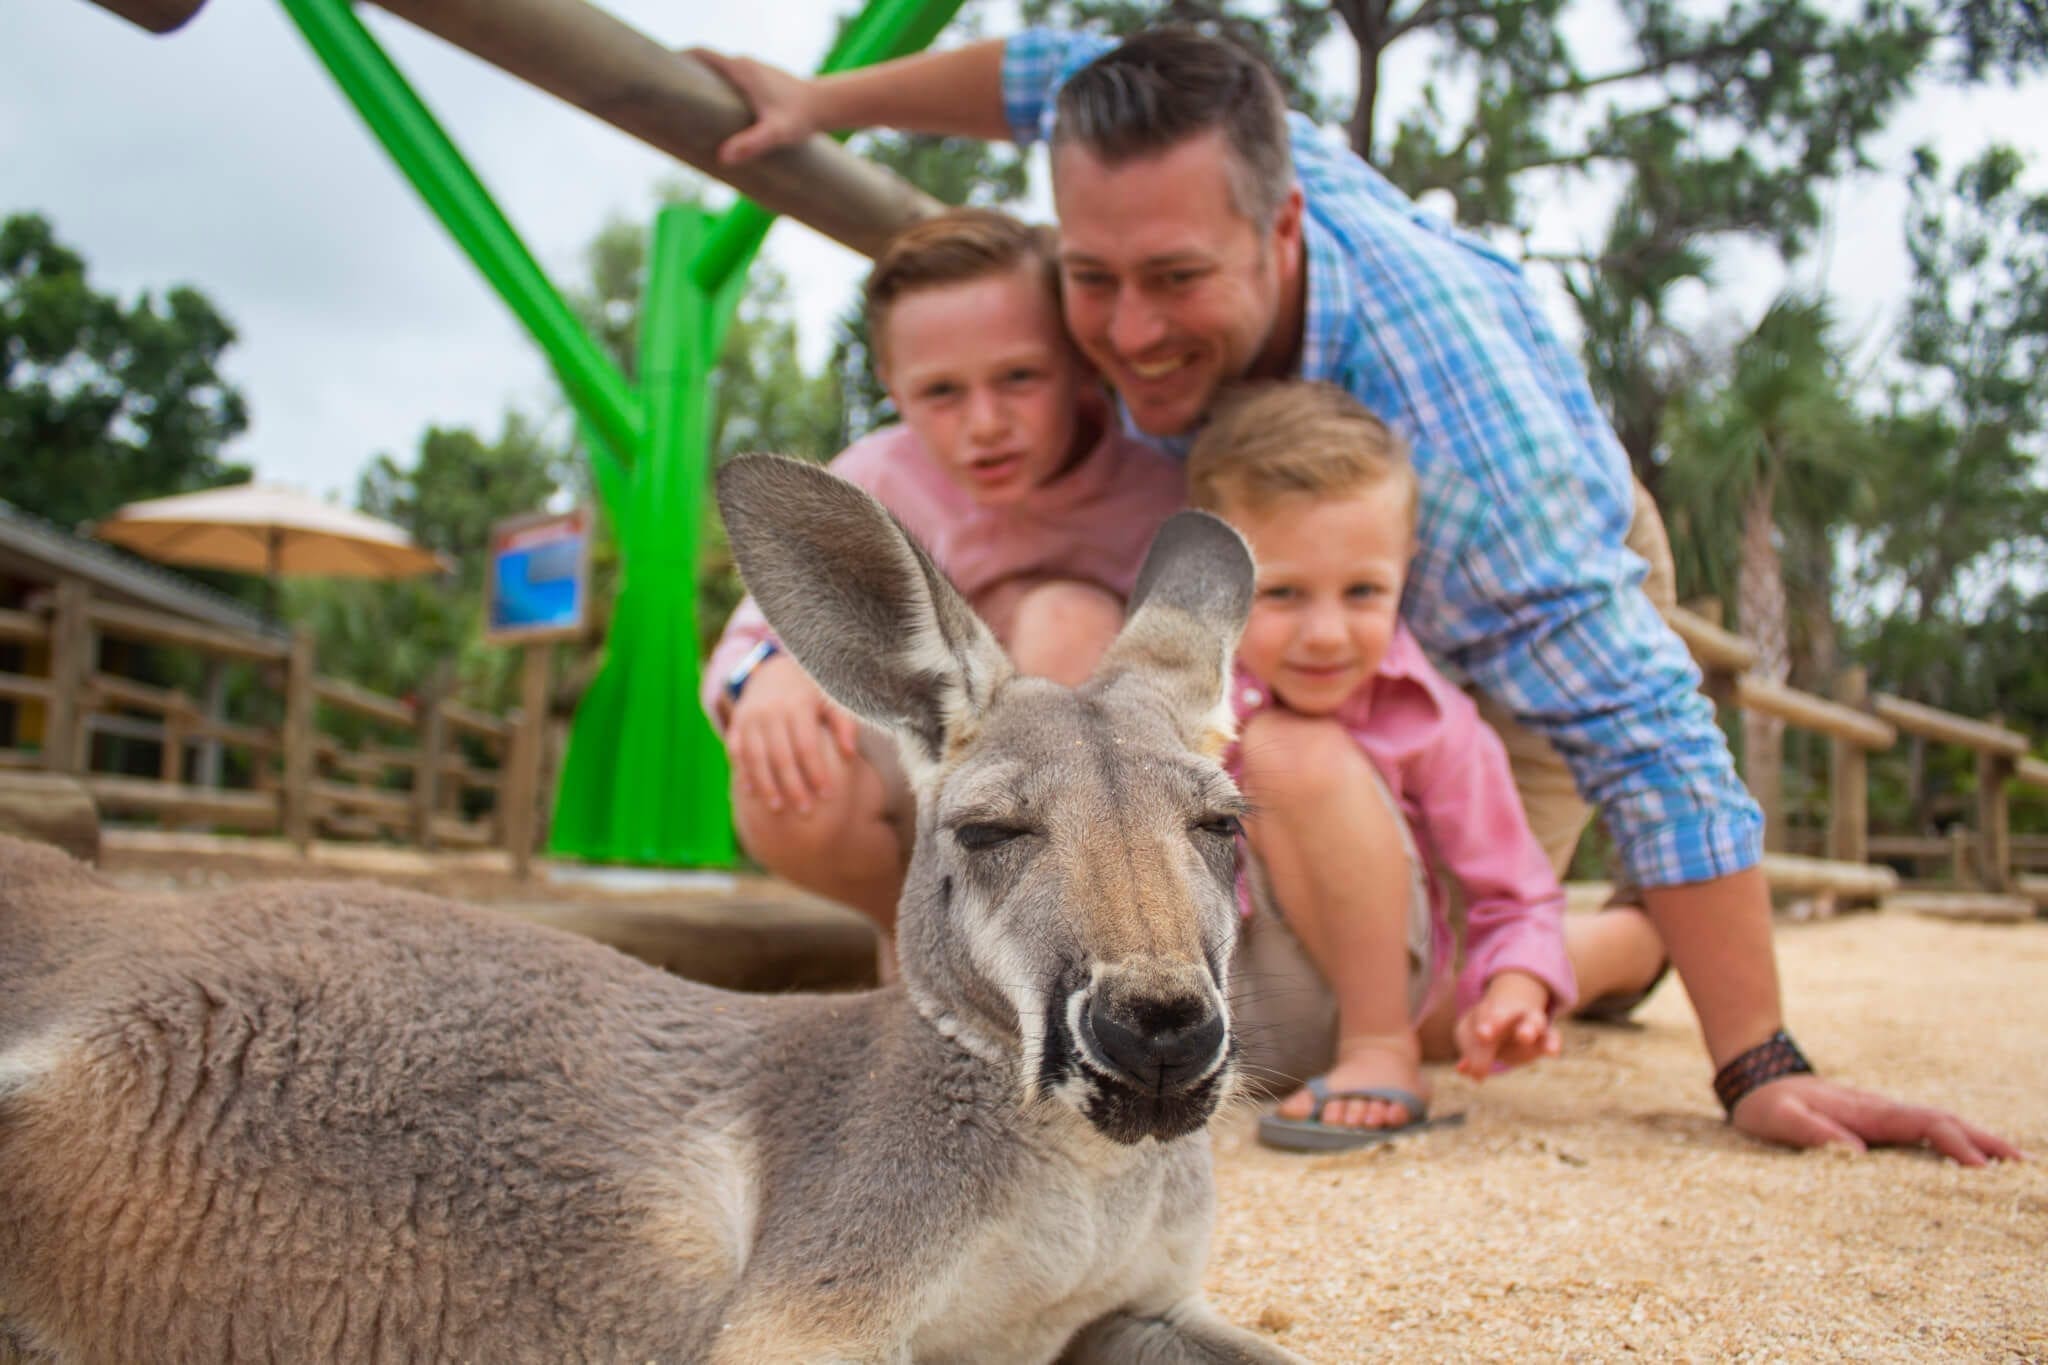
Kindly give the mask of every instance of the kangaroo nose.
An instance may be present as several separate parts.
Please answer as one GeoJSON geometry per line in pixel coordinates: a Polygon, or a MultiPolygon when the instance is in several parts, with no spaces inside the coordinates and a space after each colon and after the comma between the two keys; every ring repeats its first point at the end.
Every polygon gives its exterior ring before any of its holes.
{"type": "Polygon", "coordinates": [[[1155,1094],[1173,1094],[1199,1081],[1211,1071],[1225,1043],[1224,1017],[1201,997],[1181,997],[1169,1000],[1110,1000],[1106,992],[1097,992],[1090,1000],[1085,1019],[1104,1060],[1123,1073],[1124,1080],[1155,1094]]]}

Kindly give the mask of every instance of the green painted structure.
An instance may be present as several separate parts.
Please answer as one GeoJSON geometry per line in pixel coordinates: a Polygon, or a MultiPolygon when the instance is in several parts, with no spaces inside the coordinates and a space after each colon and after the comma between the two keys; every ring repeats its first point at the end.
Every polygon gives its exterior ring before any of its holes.
{"type": "MultiPolygon", "coordinates": [[[[753,259],[775,218],[746,198],[716,216],[685,205],[662,208],[653,226],[636,387],[588,335],[430,111],[344,0],[281,0],[284,8],[395,163],[544,351],[579,419],[602,509],[620,543],[622,581],[599,674],[580,701],[554,802],[549,852],[594,860],[708,868],[735,862],[725,751],[698,705],[696,586],[710,459],[709,381],[753,259]]],[[[961,0],[874,0],[844,31],[820,70],[845,70],[921,50],[950,22],[961,0]]]]}

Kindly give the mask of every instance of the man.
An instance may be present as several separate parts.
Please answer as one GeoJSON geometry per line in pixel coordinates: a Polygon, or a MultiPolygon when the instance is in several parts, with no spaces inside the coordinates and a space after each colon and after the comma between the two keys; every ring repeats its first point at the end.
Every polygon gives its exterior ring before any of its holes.
{"type": "MultiPolygon", "coordinates": [[[[1272,74],[1235,47],[1170,28],[1123,43],[1039,31],[809,81],[742,59],[697,52],[749,100],[758,119],[720,149],[730,163],[823,131],[882,126],[942,135],[1051,140],[1065,306],[1076,341],[1117,392],[1130,425],[1178,450],[1223,385],[1242,378],[1316,378],[1341,384],[1409,440],[1422,484],[1421,518],[1405,613],[1423,645],[1556,751],[1612,831],[1623,865],[1693,1001],[1729,1120],[1751,1135],[1799,1146],[1929,1143],[1964,1165],[2020,1155],[2011,1145],[1951,1115],[1847,1088],[1813,1074],[1783,1030],[1758,813],[1739,783],[1688,656],[1642,590],[1644,560],[1626,547],[1637,510],[1627,463],[1576,362],[1552,331],[1516,265],[1416,208],[1376,172],[1286,108],[1272,74]]],[[[1506,733],[1517,759],[1538,743],[1506,733]]],[[[1568,854],[1577,827],[1546,842],[1568,854]]]]}

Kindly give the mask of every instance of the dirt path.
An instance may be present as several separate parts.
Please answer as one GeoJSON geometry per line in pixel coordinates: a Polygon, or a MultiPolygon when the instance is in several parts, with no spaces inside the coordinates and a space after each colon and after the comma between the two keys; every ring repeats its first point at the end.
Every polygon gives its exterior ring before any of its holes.
{"type": "Polygon", "coordinates": [[[1684,995],[1669,984],[1643,1009],[1637,1030],[1570,1028],[1563,1059],[1477,1087],[1444,1069],[1437,1074],[1439,1112],[1467,1111],[1468,1123],[1362,1153],[1302,1158],[1258,1147],[1248,1114],[1234,1117],[1218,1139],[1221,1204],[1209,1291],[1229,1313],[1316,1361],[1821,1361],[2048,1361],[2048,922],[1993,928],[1878,913],[1779,929],[1791,1026],[1818,1067],[1844,1080],[1949,1107],[2018,1142],[2036,1161],[1970,1172],[1917,1152],[1795,1154],[1750,1143],[1721,1124],[1684,995]]]}

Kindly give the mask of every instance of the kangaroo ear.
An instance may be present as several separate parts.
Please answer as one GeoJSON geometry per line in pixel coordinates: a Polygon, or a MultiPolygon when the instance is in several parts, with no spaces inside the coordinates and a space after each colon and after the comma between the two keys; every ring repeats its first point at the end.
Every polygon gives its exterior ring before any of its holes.
{"type": "Polygon", "coordinates": [[[1097,669],[1098,679],[1123,671],[1141,675],[1163,693],[1179,717],[1189,745],[1206,752],[1219,753],[1235,730],[1227,698],[1231,661],[1250,610],[1255,575],[1252,557],[1242,537],[1222,520],[1202,511],[1184,511],[1167,520],[1155,537],[1134,588],[1126,624],[1097,669]]]}
{"type": "Polygon", "coordinates": [[[1013,670],[998,642],[923,551],[870,495],[819,466],[782,456],[748,454],[729,461],[717,473],[717,497],[742,579],[785,646],[828,695],[854,713],[896,733],[911,764],[929,766],[971,735],[997,687],[1013,670]]]}

